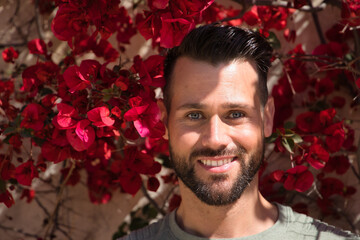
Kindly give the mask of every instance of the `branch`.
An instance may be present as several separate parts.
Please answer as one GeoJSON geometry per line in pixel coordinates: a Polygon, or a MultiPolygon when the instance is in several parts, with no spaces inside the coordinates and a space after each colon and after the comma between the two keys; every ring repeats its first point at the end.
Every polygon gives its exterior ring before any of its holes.
{"type": "Polygon", "coordinates": [[[68,174],[64,180],[61,184],[59,192],[57,198],[56,206],[51,215],[47,226],[46,229],[44,237],[44,240],[46,240],[48,234],[50,229],[54,223],[54,216],[58,214],[58,210],[60,206],[62,195],[67,183],[75,168],[76,164],[74,160],[72,159],[70,159],[70,160],[72,164],[68,173],[68,174]]]}
{"type": "Polygon", "coordinates": [[[23,231],[22,229],[18,229],[14,227],[8,227],[0,225],[0,229],[2,229],[6,231],[10,231],[22,234],[23,236],[30,237],[37,239],[41,239],[40,238],[38,235],[34,234],[32,234],[24,232],[23,231]]]}
{"type": "Polygon", "coordinates": [[[1,44],[0,42],[0,49],[9,47],[13,46],[14,47],[19,47],[26,46],[27,44],[27,42],[23,42],[19,43],[13,43],[1,44]]]}
{"type": "Polygon", "coordinates": [[[34,199],[38,205],[44,212],[48,217],[50,217],[50,213],[48,211],[45,207],[36,196],[34,199]]]}
{"type": "Polygon", "coordinates": [[[40,17],[39,4],[39,0],[35,0],[34,4],[35,10],[35,14],[36,26],[39,37],[39,38],[43,40],[44,39],[43,32],[40,25],[40,17]]]}
{"type": "MultiPolygon", "coordinates": [[[[247,8],[250,6],[254,5],[261,6],[283,7],[284,8],[295,8],[294,4],[291,2],[287,1],[283,1],[263,0],[254,0],[250,1],[246,0],[232,0],[242,5],[247,8]]],[[[318,12],[324,10],[326,6],[326,2],[324,1],[316,7],[308,6],[307,5],[303,6],[302,7],[297,9],[298,11],[309,12],[318,12]]]]}
{"type": "Polygon", "coordinates": [[[141,189],[143,193],[148,200],[158,211],[159,212],[164,216],[166,215],[166,212],[162,209],[161,209],[153,198],[151,198],[151,197],[148,193],[145,187],[144,188],[144,184],[142,184],[141,189]]]}
{"type": "MultiPolygon", "coordinates": [[[[317,12],[311,12],[314,22],[318,35],[322,44],[325,44],[326,42],[324,37],[323,34],[319,21],[318,17],[317,12]]],[[[313,0],[307,0],[308,4],[309,5],[311,9],[313,8],[312,1],[313,0]]]]}

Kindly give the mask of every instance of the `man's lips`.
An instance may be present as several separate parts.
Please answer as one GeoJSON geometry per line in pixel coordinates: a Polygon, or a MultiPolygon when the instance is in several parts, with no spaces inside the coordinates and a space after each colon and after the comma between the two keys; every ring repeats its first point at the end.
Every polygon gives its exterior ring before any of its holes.
{"type": "Polygon", "coordinates": [[[198,161],[201,166],[207,170],[208,170],[215,173],[219,173],[227,171],[231,165],[231,163],[235,161],[238,158],[235,156],[224,156],[220,157],[201,157],[198,161]]]}

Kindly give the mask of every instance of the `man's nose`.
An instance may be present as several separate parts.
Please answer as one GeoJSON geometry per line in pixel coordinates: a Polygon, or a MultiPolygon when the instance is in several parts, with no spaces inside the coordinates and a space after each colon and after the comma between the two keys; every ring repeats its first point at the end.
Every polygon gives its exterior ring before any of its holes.
{"type": "Polygon", "coordinates": [[[225,123],[222,120],[219,116],[215,115],[208,119],[208,120],[204,129],[202,129],[202,146],[214,149],[219,149],[226,148],[229,143],[230,143],[231,139],[229,135],[229,126],[225,123]]]}

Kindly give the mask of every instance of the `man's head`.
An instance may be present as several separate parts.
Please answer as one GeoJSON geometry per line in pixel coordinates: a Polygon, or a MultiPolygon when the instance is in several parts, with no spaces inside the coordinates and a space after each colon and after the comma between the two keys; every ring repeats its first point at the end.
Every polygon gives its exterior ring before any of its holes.
{"type": "Polygon", "coordinates": [[[228,63],[237,60],[246,60],[254,64],[259,78],[258,85],[259,95],[263,107],[266,103],[268,98],[267,79],[268,70],[271,64],[270,60],[271,58],[272,49],[268,42],[263,39],[259,34],[249,30],[230,26],[209,25],[205,25],[191,31],[183,40],[180,46],[172,48],[168,53],[165,62],[164,76],[166,80],[166,84],[164,88],[164,102],[168,112],[170,110],[171,94],[171,77],[175,64],[180,57],[188,57],[197,60],[209,63],[215,66],[221,63],[228,63]]]}
{"type": "Polygon", "coordinates": [[[235,202],[252,182],[262,162],[264,150],[264,136],[269,136],[272,130],[273,102],[267,98],[266,75],[269,64],[269,56],[259,49],[258,45],[267,50],[271,49],[267,43],[255,34],[244,30],[228,27],[205,26],[189,34],[184,40],[180,47],[171,51],[165,67],[165,74],[169,84],[165,92],[168,107],[160,104],[163,113],[162,118],[166,126],[169,140],[171,161],[180,181],[180,187],[186,187],[202,201],[210,205],[226,205],[235,202]],[[234,51],[243,52],[234,55],[234,51]]]}

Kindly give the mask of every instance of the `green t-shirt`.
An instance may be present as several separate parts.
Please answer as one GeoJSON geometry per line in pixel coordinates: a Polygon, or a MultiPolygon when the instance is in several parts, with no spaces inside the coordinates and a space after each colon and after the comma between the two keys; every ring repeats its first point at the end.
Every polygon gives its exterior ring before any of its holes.
{"type": "MultiPolygon", "coordinates": [[[[296,213],[289,207],[277,204],[279,215],[278,219],[274,225],[268,229],[260,233],[254,235],[238,238],[230,238],[233,240],[277,240],[281,239],[292,240],[327,240],[352,239],[360,240],[360,238],[348,231],[343,231],[325,223],[302,214],[296,213]]],[[[175,217],[175,210],[162,219],[142,229],[133,232],[129,235],[118,240],[204,240],[208,238],[197,237],[186,232],[181,229],[176,222],[175,217]]]]}

